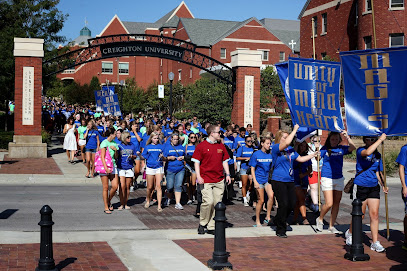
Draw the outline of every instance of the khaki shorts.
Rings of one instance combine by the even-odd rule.
[[[322,177],[321,180],[321,187],[322,191],[333,191],[331,190],[339,191],[343,191],[344,187],[344,182],[345,178],[344,177],[337,179],[332,179],[324,177]]]

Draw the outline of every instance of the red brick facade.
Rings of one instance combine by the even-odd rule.
[[[41,135],[41,115],[42,107],[41,100],[42,72],[42,58],[36,57],[15,57],[15,112],[14,121],[15,119],[14,128],[14,135]],[[34,121],[33,125],[22,125],[22,121],[23,85],[23,67],[34,67],[34,111],[33,113],[34,117]]]
[[[362,50],[366,49],[365,38],[371,37],[371,48],[374,48],[373,28],[371,11],[367,11],[366,0],[337,1],[327,0],[311,0],[306,3],[303,11],[300,15],[301,24],[300,28],[301,34],[301,56],[307,58],[313,58],[312,27],[312,18],[317,17],[317,30],[315,39],[316,55],[316,59],[321,59],[324,54],[339,61],[339,51]],[[390,35],[395,34],[404,33],[405,31],[407,16],[403,8],[390,8],[391,1],[387,0],[373,0],[374,8],[377,48],[384,48],[390,46]],[[323,29],[322,22],[324,13],[327,17],[327,29],[326,34],[322,33]]]

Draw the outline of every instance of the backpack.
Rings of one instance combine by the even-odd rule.
[[[101,150],[100,150],[96,152],[95,157],[95,171],[100,174],[107,174],[103,164],[101,154]],[[112,172],[113,170],[113,162],[109,151],[107,147],[106,149],[105,158],[107,168],[111,170],[109,171]]]

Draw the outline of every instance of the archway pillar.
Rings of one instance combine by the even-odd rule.
[[[42,143],[41,130],[41,113],[42,101],[41,97],[42,87],[42,59],[44,55],[43,47],[44,39],[14,38],[15,75],[15,94],[14,133],[13,142],[9,142],[9,157],[14,158],[47,158],[47,145]]]
[[[247,124],[253,124],[253,130],[259,135],[261,134],[260,127],[260,68],[262,64],[262,51],[246,50],[237,50],[232,52],[231,53],[231,67],[235,70],[236,78],[236,88],[233,97],[233,104],[231,120],[233,122],[241,127],[247,127]]]

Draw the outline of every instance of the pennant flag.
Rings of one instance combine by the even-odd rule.
[[[362,136],[386,134],[394,136],[407,134],[407,115],[404,111],[407,104],[407,82],[404,78],[407,73],[407,47],[390,48],[345,52],[340,53],[342,63],[344,78],[346,119],[349,134]]]
[[[277,73],[279,77],[286,99],[288,106],[290,110],[291,117],[295,125],[294,119],[292,115],[292,109],[290,95],[289,87],[288,70],[288,62],[283,62],[285,63],[280,63],[275,65],[277,70]],[[298,130],[296,135],[299,142],[300,141],[301,142],[315,134],[316,134],[316,129],[307,127],[300,127]]]

